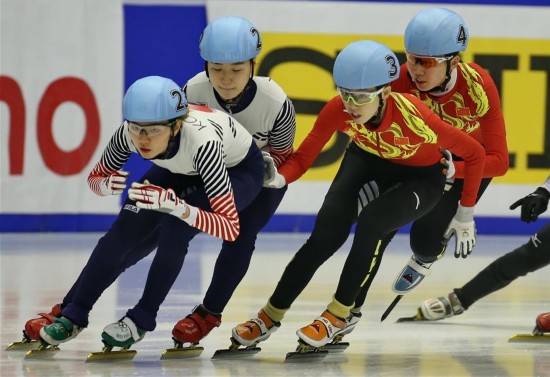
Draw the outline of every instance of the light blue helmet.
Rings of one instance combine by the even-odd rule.
[[[199,47],[201,57],[206,61],[216,63],[234,63],[247,61],[256,57],[260,52],[262,47],[262,43],[260,34],[253,24],[244,18],[235,16],[225,16],[212,21],[204,30],[200,38]]]
[[[467,26],[462,17],[450,10],[443,8],[428,8],[415,15],[408,25],[405,31],[405,47],[407,52],[420,56],[442,56],[467,50],[466,49],[469,41],[469,31]]]
[[[397,57],[389,48],[382,44],[377,42],[366,40],[354,42],[346,46],[338,55],[335,61],[333,71],[333,76],[336,86],[349,89],[366,89],[385,85],[397,79],[400,71]]]
[[[147,76],[136,81],[129,87],[123,99],[123,117],[127,120],[137,122],[152,122],[170,120],[184,115],[188,112],[187,101],[185,94],[177,84],[170,79],[158,76]]]

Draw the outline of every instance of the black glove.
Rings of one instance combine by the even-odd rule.
[[[537,220],[539,215],[543,213],[547,210],[548,203],[550,199],[550,193],[545,189],[539,186],[534,192],[530,194],[525,197],[518,200],[509,207],[512,210],[521,205],[521,220],[527,223]]]

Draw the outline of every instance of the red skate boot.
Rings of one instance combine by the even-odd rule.
[[[5,350],[28,350],[36,346],[36,342],[40,340],[40,329],[45,326],[52,324],[55,320],[55,316],[56,317],[61,315],[61,304],[55,304],[51,309],[50,313],[38,313],[39,317],[38,318],[34,318],[26,322],[25,327],[23,331],[23,338],[21,342],[15,342],[10,344]]]
[[[550,312],[546,312],[538,315],[535,321],[536,325],[531,334],[517,334],[509,338],[509,342],[543,342],[547,343],[550,342]]]
[[[550,312],[546,312],[548,313],[542,313],[537,316],[535,329],[533,331],[534,334],[541,334],[550,333]]]
[[[221,315],[209,312],[202,304],[194,308],[193,312],[178,322],[174,327],[172,332],[174,343],[174,348],[164,350],[161,359],[170,359],[198,357],[205,348],[197,346],[201,339],[207,336],[212,329],[221,325]],[[183,347],[184,343],[190,343],[189,347]]]
[[[50,313],[40,313],[38,314],[40,317],[29,320],[25,325],[24,336],[36,341],[40,339],[40,329],[46,326],[51,324],[55,321],[55,317],[59,317],[61,314],[61,304],[56,304],[51,309]]]

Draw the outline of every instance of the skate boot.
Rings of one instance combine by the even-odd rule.
[[[38,339],[40,341],[40,335],[39,333],[41,328],[55,322],[55,317],[60,316],[61,312],[61,308],[60,304],[54,305],[49,313],[38,313],[39,317],[38,318],[34,318],[26,322],[23,332],[23,338],[21,342],[12,342],[5,350],[22,350],[27,351],[36,347]]]
[[[144,338],[146,331],[140,328],[128,317],[124,317],[116,322],[108,325],[104,328],[101,335],[104,346],[101,352],[93,352],[88,355],[87,362],[101,361],[106,360],[131,360],[138,353],[134,350],[128,350],[132,345],[140,341]],[[120,347],[119,351],[113,351],[113,347]]]
[[[464,313],[464,308],[460,302],[455,292],[454,291],[449,293],[447,297],[441,297],[429,299],[423,302],[419,309],[422,315],[423,319],[433,321],[447,318]]]
[[[327,355],[329,351],[323,348],[327,344],[334,341],[334,339],[339,337],[347,329],[348,321],[336,317],[326,309],[322,315],[318,317],[310,324],[296,331],[298,338],[298,345],[295,352],[288,352],[285,360],[303,358],[321,358]]]
[[[342,342],[342,338],[346,335],[352,332],[362,316],[362,312],[353,312],[353,310],[347,318],[346,317],[347,326],[344,331],[343,331],[338,335],[334,337],[333,341],[325,345],[324,348],[330,352],[342,352],[349,346],[349,342]]]
[[[548,313],[542,313],[537,316],[535,329],[533,331],[534,334],[538,334],[541,335],[546,333],[550,333],[550,312],[546,312]]]
[[[174,348],[164,350],[161,359],[170,359],[183,358],[198,357],[204,349],[203,347],[197,347],[199,341],[209,334],[212,329],[221,325],[221,315],[209,312],[202,304],[194,308],[193,312],[177,323],[173,328],[172,332],[174,343]],[[184,343],[190,343],[190,346],[184,347]]]
[[[398,276],[394,283],[392,288],[394,292],[400,295],[406,294],[412,290],[423,280],[425,276],[429,275],[431,272],[429,269],[432,263],[423,263],[420,261],[413,255],[407,264]]]
[[[272,320],[262,309],[258,313],[258,317],[238,325],[232,329],[231,345],[230,345],[229,349],[215,351],[213,358],[234,357],[245,357],[253,355],[261,351],[261,348],[256,347],[257,344],[268,339],[272,333],[279,329],[281,323]],[[244,346],[244,348],[240,348],[240,346]]]
[[[52,324],[45,326],[40,329],[40,344],[37,349],[29,350],[26,355],[26,358],[33,358],[47,356],[47,354],[52,354],[48,351],[55,351],[59,350],[58,345],[62,343],[67,342],[76,337],[83,329],[75,325],[68,319],[64,317],[54,317],[54,321]]]
[[[65,342],[69,341],[76,337],[83,329],[75,325],[68,319],[64,317],[54,317],[55,321],[51,324],[40,329],[40,335],[41,339],[50,345],[58,345]]]

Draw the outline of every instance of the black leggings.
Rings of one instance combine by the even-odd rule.
[[[423,216],[435,206],[443,193],[444,179],[439,164],[425,167],[415,167],[396,164],[364,151],[352,143],[347,150],[335,179],[331,185],[316,220],[312,234],[287,266],[270,300],[272,305],[280,309],[287,309],[307,285],[318,268],[336,252],[348,238],[352,226],[357,219],[354,239],[343,269],[335,296],[336,300],[346,306],[352,306],[362,286],[371,278],[376,271],[373,267],[379,263],[379,253],[381,242],[387,235],[408,223]],[[384,187],[392,187],[370,203],[357,218],[357,194],[364,183],[372,180],[383,183]]]
[[[433,262],[444,254],[446,247],[445,241],[443,235],[457,211],[459,201],[462,194],[464,179],[455,179],[450,189],[444,193],[441,199],[433,209],[424,216],[413,222],[410,233],[410,245],[413,253],[425,262]],[[363,287],[356,299],[355,307],[361,307],[364,303],[373,279],[369,279]],[[485,178],[481,181],[476,202],[479,200],[493,178]],[[380,249],[380,258],[381,258],[387,246],[398,231],[394,231],[387,237],[383,240],[383,244]],[[385,189],[381,186],[381,190]]]
[[[546,224],[539,232],[532,236],[530,240],[526,243],[512,251],[496,259],[461,288],[454,289],[462,305],[466,309],[475,302],[491,293],[503,288],[520,276],[525,276],[528,272],[533,272],[550,264],[550,224]]]

